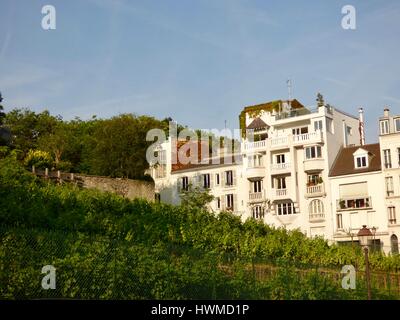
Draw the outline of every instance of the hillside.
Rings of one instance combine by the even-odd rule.
[[[0,160],[0,282],[7,285],[0,287],[0,296],[7,298],[59,297],[66,298],[173,299],[223,298],[228,299],[330,299],[365,298],[362,281],[354,292],[343,290],[337,277],[343,265],[352,264],[362,272],[364,260],[359,249],[348,247],[329,246],[323,239],[308,239],[300,232],[272,228],[252,220],[241,223],[240,219],[228,213],[214,214],[199,210],[147,202],[143,200],[128,200],[116,195],[92,190],[84,190],[68,185],[54,185],[38,179],[30,174],[12,158]],[[375,254],[370,257],[373,271],[397,272],[400,268],[400,258]],[[57,268],[57,290],[40,291],[41,268],[49,263]],[[374,294],[389,297],[390,293],[377,290]],[[321,275],[319,269],[328,270],[332,276]]]

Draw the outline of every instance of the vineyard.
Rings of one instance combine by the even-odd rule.
[[[0,161],[0,299],[60,298],[65,299],[365,299],[364,259],[360,249],[343,246],[329,245],[322,238],[308,239],[301,232],[275,229],[253,220],[242,223],[239,218],[229,213],[215,214],[200,210],[136,200],[131,201],[113,194],[79,188],[72,185],[55,185],[39,179],[30,174],[13,159],[6,158]],[[388,256],[375,252],[370,257],[373,293],[373,299],[398,299],[400,295],[400,256]],[[355,290],[342,290],[340,272],[343,266],[349,264],[354,265],[357,271],[357,286]],[[42,275],[41,270],[44,265],[53,265],[57,271],[57,286],[55,290],[42,290],[41,285]]]

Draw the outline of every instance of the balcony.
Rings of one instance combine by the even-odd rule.
[[[309,217],[309,222],[315,222],[313,223],[320,222],[324,222],[325,220],[325,213],[315,213],[311,214],[310,212]]]
[[[266,148],[268,140],[263,140],[259,141],[253,142],[248,142],[244,143],[244,150],[247,151],[251,151],[262,150]]]
[[[263,166],[255,166],[253,167],[248,167],[246,170],[246,177],[250,180],[263,178],[265,175],[265,167]]]
[[[265,193],[266,192],[250,192],[249,195],[249,202],[251,203],[258,202],[262,202],[266,200]]]
[[[293,144],[296,145],[301,145],[311,143],[319,143],[323,142],[322,136],[322,132],[320,131],[316,131],[314,132],[296,135],[293,135]]]
[[[305,172],[312,171],[321,171],[325,169],[325,167],[326,163],[325,163],[324,159],[320,158],[315,158],[317,159],[309,159],[304,161],[304,170]]]
[[[284,136],[274,137],[269,139],[270,143],[270,148],[272,149],[285,147],[289,147],[290,141],[291,141],[290,137],[292,137],[289,135]]]
[[[358,198],[344,199],[337,200],[337,211],[352,210],[359,210],[372,209],[372,202],[371,197],[356,197]]]
[[[325,196],[326,194],[325,190],[324,183],[319,183],[321,184],[312,185],[308,185],[306,188],[306,197],[309,198],[314,197],[318,197]]]
[[[289,163],[280,163],[278,164],[271,164],[271,173],[274,174],[279,174],[289,172],[291,168],[291,164]]]
[[[289,198],[289,194],[288,189],[272,189],[273,200],[280,200],[287,199]]]
[[[251,151],[264,150],[268,147],[273,150],[276,149],[288,148],[293,145],[296,146],[300,146],[304,144],[317,143],[323,143],[323,135],[321,131],[316,131],[308,133],[296,135],[289,134],[268,138],[269,139],[253,142],[248,142],[244,143],[244,151]]]

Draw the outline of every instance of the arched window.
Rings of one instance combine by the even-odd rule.
[[[253,218],[259,220],[264,218],[264,208],[261,206],[254,206],[252,210],[253,212],[252,211],[253,215]]]
[[[398,237],[394,234],[393,234],[390,239],[391,239],[391,253],[394,254],[399,254]]]
[[[324,213],[324,209],[323,202],[320,200],[316,199],[316,200],[311,201],[309,207],[309,213],[312,214],[322,214]]]

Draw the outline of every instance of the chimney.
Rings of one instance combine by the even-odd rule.
[[[364,117],[364,112],[362,107],[360,108],[359,109],[359,126],[360,140],[360,144],[361,146],[365,145],[365,134]]]
[[[343,121],[342,119],[343,131],[343,146],[346,147],[348,146],[347,128],[347,126],[344,119]]]
[[[388,107],[385,107],[384,112],[384,117],[389,117],[389,111],[390,111]]]

